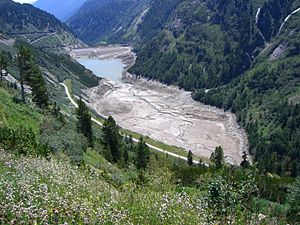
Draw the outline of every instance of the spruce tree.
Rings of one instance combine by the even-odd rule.
[[[193,164],[193,155],[192,151],[189,150],[187,157],[187,162],[189,166],[192,166]]]
[[[0,81],[2,82],[3,80],[4,70],[6,70],[8,65],[8,61],[6,57],[3,53],[0,53]]]
[[[93,145],[93,138],[92,125],[91,116],[86,105],[82,100],[81,97],[78,102],[78,107],[76,111],[77,117],[77,131],[83,134],[87,139],[91,148]]]
[[[48,97],[46,84],[41,72],[39,68],[36,64],[31,53],[29,48],[22,46],[21,46],[18,53],[18,65],[20,73],[21,94],[22,100],[25,104],[25,94],[24,85],[25,83],[29,85],[30,86],[32,90],[33,102],[34,102],[41,108],[46,108],[48,105]]]
[[[19,80],[21,88],[21,98],[23,103],[25,103],[25,92],[24,85],[25,81],[29,81],[29,73],[32,63],[32,57],[29,49],[24,46],[21,46],[19,49],[18,55],[17,57],[18,65],[20,76]]]
[[[137,148],[137,152],[136,165],[137,169],[145,169],[147,166],[150,160],[150,153],[149,148],[146,144],[142,137],[139,140]]]
[[[129,161],[129,156],[128,149],[125,147],[123,154],[123,157],[125,165],[127,165]]]
[[[218,169],[222,167],[224,164],[224,154],[223,150],[221,146],[217,146],[219,147],[216,147],[215,151],[212,155],[211,158],[214,163],[215,163],[215,167]]]
[[[133,139],[131,135],[127,136],[125,136],[124,140],[126,148],[128,151],[133,151],[134,149],[134,144]]]
[[[30,85],[32,89],[33,101],[34,102],[41,108],[46,108],[48,105],[48,97],[46,84],[40,70],[37,65],[32,65],[31,69],[30,70],[30,76],[29,81],[30,79],[29,85]]]
[[[251,165],[250,164],[248,160],[248,156],[246,152],[244,150],[243,152],[243,156],[242,154],[243,162],[242,160],[241,165],[243,168],[247,168]]]
[[[102,129],[103,134],[102,137],[102,142],[107,150],[108,152],[108,156],[111,156],[111,160],[110,158],[107,158],[108,160],[116,163],[117,162],[121,159],[120,144],[121,136],[120,136],[116,122],[113,118],[114,117],[108,116],[110,117],[106,120]]]

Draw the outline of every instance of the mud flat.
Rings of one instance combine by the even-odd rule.
[[[176,87],[163,85],[158,82],[150,81],[134,77],[128,74],[125,69],[122,79],[122,83],[113,82],[105,79],[101,80],[99,86],[86,90],[86,93],[88,105],[100,114],[106,116],[112,115],[119,125],[124,128],[170,145],[181,147],[187,150],[191,150],[195,154],[209,158],[214,149],[219,145],[223,147],[226,161],[232,164],[239,164],[242,160],[241,156],[243,151],[247,151],[247,136],[244,130],[237,124],[234,114],[210,106],[204,105],[193,100],[190,92],[180,90]],[[135,57],[130,48],[126,50],[122,47],[122,51],[118,52],[115,48],[98,50],[92,57],[100,57],[105,58],[118,57],[129,66],[133,63]],[[85,57],[92,52],[89,50],[83,50],[75,53]]]
[[[88,98],[89,106],[101,114],[106,116],[110,115],[114,117],[119,125],[126,129],[148,136],[153,139],[189,150],[200,156],[209,157],[216,147],[220,145],[223,147],[227,162],[238,165],[241,161],[241,152],[247,149],[247,140],[245,132],[238,125],[234,115],[228,112],[196,102],[191,98],[191,94],[174,87],[167,87],[156,82],[150,82],[143,79],[130,78],[130,83],[116,83],[106,80],[102,80],[99,86],[86,91]]]

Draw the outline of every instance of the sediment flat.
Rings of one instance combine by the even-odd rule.
[[[86,91],[88,98],[89,106],[101,114],[106,116],[110,115],[114,117],[119,125],[124,128],[141,134],[170,145],[178,146],[191,151],[195,154],[206,157],[210,157],[211,153],[219,145],[223,147],[227,162],[238,165],[241,161],[241,155],[242,151],[247,149],[247,139],[244,130],[239,127],[233,114],[210,106],[204,105],[193,100],[190,93],[180,90],[175,87],[168,87],[155,82],[132,78],[130,83],[116,83],[106,80],[102,80],[99,86]]]
[[[105,79],[101,80],[99,86],[86,90],[87,101],[89,106],[100,114],[105,116],[112,115],[119,125],[124,128],[170,145],[181,147],[187,150],[191,150],[194,154],[210,158],[211,154],[217,146],[222,146],[227,162],[238,165],[242,160],[241,156],[243,151],[247,151],[247,136],[244,130],[238,125],[234,114],[216,108],[211,106],[204,105],[193,100],[190,93],[173,86],[167,86],[155,81],[148,81],[144,79],[135,77],[124,71],[123,78],[123,83],[117,83]],[[126,57],[119,57],[126,55],[130,58],[128,51],[121,47],[122,51],[118,52],[111,49],[103,49],[96,54],[95,57],[104,57],[109,58],[113,56],[117,56],[126,61]],[[81,56],[92,53],[90,51],[80,51]],[[102,51],[108,54],[97,54]],[[111,56],[109,52],[113,52]]]

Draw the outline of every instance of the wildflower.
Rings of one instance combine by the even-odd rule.
[[[258,220],[261,221],[265,219],[266,217],[266,216],[260,213],[258,216]]]

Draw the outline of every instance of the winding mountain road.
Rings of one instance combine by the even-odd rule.
[[[174,153],[166,151],[160,148],[154,146],[150,144],[146,143],[148,147],[152,149],[161,153],[162,153],[181,159],[187,161],[187,157],[184,157]],[[74,100],[71,95],[68,88],[64,83],[59,83],[64,87],[65,91],[65,92],[68,98],[72,104],[73,105],[77,108],[78,108],[78,104]],[[102,127],[104,125],[96,119],[92,117],[91,120],[98,125]],[[139,142],[139,140],[134,138],[133,137],[133,141],[137,143]],[[194,164],[198,164],[198,161],[194,160],[193,159]],[[205,165],[209,166],[206,164],[205,164]]]
[[[300,7],[298,8],[289,14],[284,20],[279,29],[278,34],[279,34],[286,23],[290,18],[291,16],[300,11]]]

